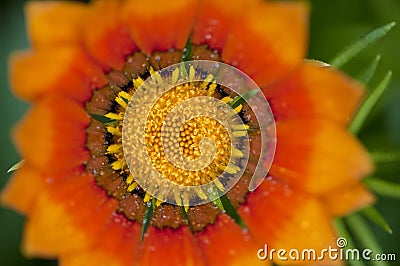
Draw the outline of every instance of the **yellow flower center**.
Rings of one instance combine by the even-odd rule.
[[[170,121],[165,123],[167,116],[175,107],[179,105],[187,99],[202,96],[212,96],[215,92],[206,88],[202,88],[201,84],[192,83],[178,86],[164,94],[157,102],[147,118],[145,139],[148,154],[153,164],[163,177],[177,184],[187,186],[199,186],[210,182],[216,178],[221,174],[228,164],[231,152],[231,147],[229,135],[223,126],[214,119],[202,116],[193,118],[182,126],[177,123]],[[209,156],[203,156],[208,152],[212,155],[210,150],[201,151],[201,141],[207,138],[211,138],[216,147],[214,156],[210,164],[205,164]],[[191,164],[208,165],[204,168],[194,171],[189,171],[186,169],[178,167],[170,161],[178,162],[181,161],[182,156],[188,158]],[[196,109],[202,110],[204,106],[199,105],[190,107]]]
[[[235,104],[233,113],[239,114],[239,120],[221,120],[223,116],[219,109],[213,109],[204,102],[193,102],[192,106],[200,116],[194,115],[174,125],[174,120],[161,122],[169,111],[183,102],[205,96],[220,102],[225,106],[229,106],[238,94],[235,90],[230,89],[231,84],[222,84],[217,81],[214,71],[194,72],[192,68],[186,68],[189,79],[182,83],[175,83],[168,92],[156,97],[149,95],[155,105],[144,116],[139,111],[144,107],[140,98],[135,108],[130,108],[132,101],[149,78],[159,84],[159,77],[156,71],[181,62],[183,50],[172,50],[165,52],[155,52],[149,56],[137,51],[127,58],[123,70],[112,70],[106,75],[110,83],[99,89],[94,91],[91,100],[87,102],[85,108],[93,117],[87,130],[87,144],[91,157],[86,166],[86,171],[95,175],[97,185],[104,189],[108,195],[118,200],[118,212],[122,213],[130,220],[142,223],[149,204],[153,206],[153,216],[150,223],[159,228],[169,227],[176,228],[186,223],[194,232],[203,230],[208,224],[214,223],[221,211],[215,204],[209,202],[220,195],[213,193],[220,191],[227,191],[234,207],[244,202],[247,192],[247,187],[252,177],[249,171],[240,172],[246,168],[246,152],[250,149],[250,160],[258,160],[258,142],[253,141],[258,131],[255,116],[247,106]],[[209,50],[205,45],[191,45],[192,60],[206,60],[221,61],[218,52]],[[140,138],[132,137],[130,141],[123,141],[123,136],[128,136],[132,133],[129,129],[135,129],[136,116],[141,116],[140,131]],[[165,198],[157,192],[170,191],[168,187],[159,186],[163,181],[169,182],[170,186],[180,186],[185,191],[174,190]],[[174,156],[187,161],[185,174],[181,176],[176,172],[177,161]],[[185,72],[183,68],[178,71],[171,72],[170,81],[180,80]],[[149,165],[154,167],[153,172],[161,172],[160,178],[156,179],[148,173]],[[134,147],[126,149],[130,142],[134,144],[142,144],[140,155]],[[195,170],[187,168],[196,161],[205,166]],[[249,134],[250,148],[244,148],[245,134]],[[208,151],[214,155],[210,163],[207,159]],[[147,155],[147,160],[143,161],[143,154]],[[185,111],[176,114],[179,118]],[[221,125],[220,121],[229,121]],[[248,131],[250,122],[252,130]],[[190,80],[194,75],[196,80]]]

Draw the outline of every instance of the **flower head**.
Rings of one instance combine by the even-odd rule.
[[[358,181],[372,171],[373,166],[368,154],[356,138],[347,132],[346,128],[363,94],[363,87],[335,69],[304,61],[307,42],[308,5],[300,2],[182,0],[172,1],[117,1],[100,0],[87,4],[72,2],[30,2],[25,6],[32,49],[14,54],[10,62],[10,78],[13,89],[20,97],[32,103],[32,108],[15,128],[15,143],[25,162],[15,174],[2,195],[3,202],[28,216],[22,248],[26,255],[57,258],[65,265],[239,265],[264,264],[257,257],[257,250],[266,243],[274,248],[314,248],[319,250],[334,244],[335,232],[331,223],[332,218],[349,213],[372,202],[374,197]],[[276,153],[267,177],[255,191],[249,191],[249,183],[260,155],[261,139],[257,134],[267,126],[254,121],[257,112],[244,102],[233,107],[241,122],[232,134],[240,142],[242,135],[249,135],[249,163],[243,167],[244,172],[224,197],[215,197],[212,202],[196,205],[187,204],[192,199],[178,198],[174,204],[156,197],[140,183],[138,175],[148,178],[146,164],[128,159],[123,135],[140,115],[140,108],[130,109],[131,98],[146,80],[165,68],[189,60],[211,60],[237,67],[255,81],[268,101],[276,124]],[[178,136],[178,142],[166,145],[161,137],[163,122],[169,112],[181,102],[192,97],[210,96],[228,104],[238,99],[232,90],[205,77],[205,81],[188,83],[176,86],[159,98],[147,119],[143,138],[150,160],[160,173],[171,181],[184,186],[202,185],[214,180],[224,171],[233,174],[239,171],[243,150],[234,148],[227,141],[230,136],[216,120],[196,117],[181,127],[170,123],[166,134]],[[201,139],[210,136],[216,144],[213,165],[188,173],[173,166],[166,157],[166,153],[181,154],[193,161],[203,156]],[[203,190],[197,190],[195,197],[210,198]],[[215,182],[215,187],[222,191],[228,182]],[[139,155],[134,148],[129,155],[136,160]],[[234,155],[234,163],[230,163],[230,154]],[[128,138],[131,147],[135,139]]]

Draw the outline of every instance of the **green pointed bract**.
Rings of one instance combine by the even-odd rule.
[[[25,160],[22,160],[16,163],[7,170],[7,173],[10,173],[17,170],[24,164]]]
[[[189,224],[188,215],[186,211],[185,206],[181,206],[181,210],[186,224],[187,225]]]
[[[99,122],[104,124],[107,125],[115,123],[115,120],[113,120],[102,115],[92,114],[90,114],[91,118],[93,118],[93,119],[98,121]]]
[[[373,151],[369,153],[373,159],[375,163],[389,163],[396,162],[400,161],[400,151],[389,152],[379,151]]]
[[[216,198],[212,200],[213,203],[223,212],[224,212],[234,220],[236,224],[243,228],[247,228],[246,227],[240,216],[237,212],[237,211],[230,201],[228,197],[226,195],[222,195],[222,196]],[[220,191],[216,188],[217,193],[220,193]]]
[[[351,235],[346,226],[342,218],[337,218],[333,220],[334,225],[339,237],[345,238],[347,242],[347,244],[344,249],[352,249],[356,248]],[[348,260],[347,263],[351,266],[364,266],[364,265],[361,261],[357,260]]]
[[[372,44],[383,38],[396,24],[395,22],[392,22],[370,32],[358,40],[353,44],[346,48],[337,55],[330,63],[333,67],[340,68],[344,65],[351,59],[357,55],[363,50]]]
[[[375,74],[376,72],[376,70],[379,64],[381,59],[381,55],[377,55],[373,61],[362,73],[358,75],[357,80],[358,80],[365,85],[369,83],[369,82]]]
[[[380,99],[387,88],[389,83],[391,79],[392,73],[390,70],[376,88],[371,92],[361,105],[359,109],[353,119],[349,127],[349,131],[353,133],[354,134],[358,134],[366,120],[368,116],[376,105],[379,100]]]
[[[371,206],[369,206],[361,210],[362,215],[363,214],[370,220],[377,225],[382,229],[387,232],[387,233],[392,234],[392,230],[391,228],[384,218],[378,211],[375,207]]]
[[[184,54],[183,52],[182,60],[183,62],[190,61],[192,57],[192,45],[191,36],[189,36],[188,41],[187,39],[186,45],[184,49]]]
[[[246,227],[239,214],[238,214],[236,209],[232,204],[226,195],[223,195],[220,199],[222,203],[226,213],[236,222],[236,224],[243,228],[247,228]]]
[[[189,69],[186,68],[186,64],[181,64],[179,68],[179,72],[181,80],[182,79],[186,79],[188,77]]]
[[[146,209],[142,224],[141,237],[141,241],[142,241],[149,226],[153,215],[154,209],[155,204],[154,204],[153,200],[151,200],[146,203]]]
[[[368,177],[370,178],[365,178],[363,181],[372,191],[379,195],[388,197],[393,198],[400,198],[400,184],[398,184],[380,179],[376,178]]]
[[[260,91],[261,90],[252,90],[248,92],[241,96],[237,96],[234,98],[228,103],[233,109],[237,107],[243,103],[247,100],[249,99]]]
[[[212,201],[221,211],[225,212],[225,209],[220,198],[217,198]]]
[[[344,218],[350,230],[355,237],[362,243],[363,247],[372,250],[371,258],[373,258],[375,254],[382,254],[382,249],[376,240],[366,222],[361,215],[357,213],[353,213]],[[388,262],[382,261],[377,261],[371,260],[371,265],[380,266],[389,266]]]

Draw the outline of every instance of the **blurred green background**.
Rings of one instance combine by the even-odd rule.
[[[338,51],[372,29],[392,21],[400,22],[400,0],[311,0],[312,8],[309,58],[327,61],[333,58]],[[382,54],[382,60],[377,73],[377,78],[372,81],[372,85],[376,85],[388,69],[393,70],[393,80],[387,92],[368,120],[360,136],[362,140],[369,149],[378,150],[400,150],[400,30],[400,24],[381,41],[364,52],[343,69],[351,75],[357,75],[378,54]],[[15,98],[10,91],[7,81],[7,58],[11,51],[27,48],[28,42],[25,31],[22,0],[1,1],[0,11],[0,115],[2,123],[0,133],[0,184],[2,188],[11,175],[6,173],[8,168],[19,160],[10,138],[12,125],[20,118],[27,108],[26,104]],[[19,247],[24,218],[10,210],[0,208],[0,265],[56,265],[56,261],[29,260],[21,257]],[[377,208],[385,217],[394,230],[393,235],[388,235],[374,225],[371,226],[385,253],[396,253],[398,261],[389,265],[400,265],[400,200],[378,198]],[[380,165],[376,176],[400,183],[400,162]]]

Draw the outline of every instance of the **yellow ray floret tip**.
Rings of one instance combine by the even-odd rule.
[[[193,81],[195,76],[195,70],[193,66],[190,66],[189,71],[189,81]]]
[[[244,108],[242,107],[244,106],[240,105],[235,108],[234,109],[235,112],[238,113]]]
[[[117,94],[122,98],[123,98],[129,101],[131,99],[132,95],[124,91],[121,91]]]
[[[164,202],[158,199],[156,201],[156,207],[158,207]]]
[[[127,108],[127,104],[126,101],[121,97],[119,96],[115,98],[115,100],[121,107],[125,109]]]
[[[232,99],[232,98],[228,96],[221,99],[221,101],[225,103],[229,103]]]
[[[146,193],[144,198],[144,202],[147,202],[151,200],[152,198],[152,196],[150,194]]]
[[[172,83],[174,84],[178,81],[179,75],[180,73],[178,68],[176,68],[172,73]]]
[[[131,184],[130,184],[127,189],[129,191],[127,192],[132,192],[137,186],[138,188],[138,184],[135,182]]]
[[[106,113],[108,114],[104,115],[106,117],[113,120],[123,120],[123,116],[122,115],[118,113],[119,114],[113,113]]]
[[[114,161],[111,165],[114,171],[115,170],[120,170],[124,168],[125,164],[125,160],[123,160],[119,159],[119,160]]]
[[[204,191],[199,188],[195,190],[197,195],[202,199],[205,200],[208,198],[206,194],[205,195]]]
[[[113,135],[121,135],[121,130],[117,128],[112,126],[108,126],[107,128],[107,132],[111,133]]]
[[[131,174],[127,177],[126,182],[127,184],[131,184],[134,180],[134,178],[132,174]]]
[[[214,183],[219,190],[223,191],[224,190],[224,186],[223,185],[217,177],[215,180],[214,178]]]
[[[115,154],[119,152],[122,148],[122,144],[113,144],[109,146],[108,145],[107,152],[107,153],[111,154]]]
[[[133,80],[133,83],[135,87],[136,88],[140,87],[140,85],[144,82],[142,78],[138,77],[137,78]]]
[[[232,132],[232,135],[235,137],[242,137],[246,136],[247,132],[248,131],[241,130],[243,131],[236,131]]]
[[[239,149],[233,148],[232,151],[233,156],[240,158],[244,156],[243,151],[242,153]]]
[[[250,127],[249,125],[245,124],[237,124],[232,126],[233,130],[240,131],[245,131],[249,129]]]
[[[217,85],[216,83],[212,83],[209,87],[208,91],[210,95],[213,95],[215,92]]]

